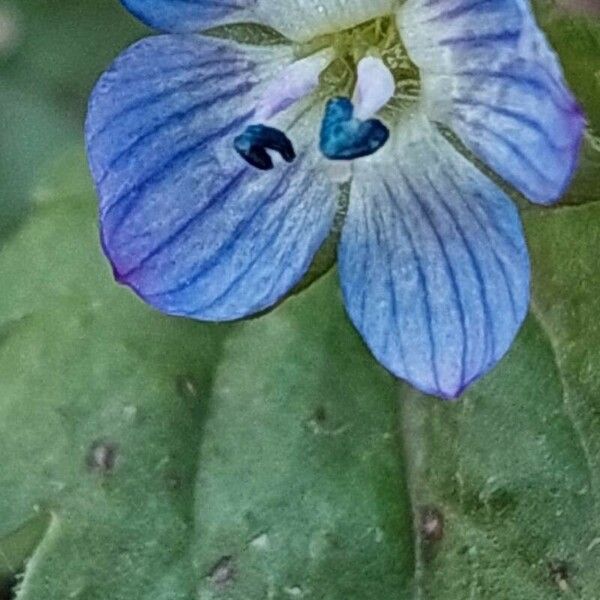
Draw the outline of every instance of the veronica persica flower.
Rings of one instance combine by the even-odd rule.
[[[273,306],[303,277],[320,247],[336,227],[341,232],[338,249],[339,274],[348,314],[376,358],[390,371],[428,393],[454,398],[506,353],[528,310],[530,279],[528,255],[517,210],[503,189],[511,186],[536,203],[551,204],[563,194],[575,169],[584,126],[583,114],[566,86],[559,62],[535,22],[527,0],[132,0],[123,3],[144,22],[169,34],[144,39],[124,52],[98,83],[90,102],[87,131],[89,161],[99,196],[102,242],[117,279],[162,312],[213,321],[238,319]],[[263,24],[279,32],[288,42],[262,46],[240,41],[237,34],[253,28],[212,28],[233,23]],[[488,176],[492,171],[507,184],[500,187]]]

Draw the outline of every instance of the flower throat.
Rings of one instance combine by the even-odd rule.
[[[395,124],[418,98],[420,90],[419,71],[408,57],[392,16],[372,20],[350,29],[316,38],[296,48],[297,60],[282,71],[266,88],[255,112],[256,121],[234,140],[234,148],[244,160],[256,168],[268,171],[275,166],[266,150],[277,151],[286,162],[291,162],[295,156],[292,142],[285,133],[274,126],[273,119],[298,101],[313,93],[317,100],[326,103],[318,137],[320,152],[330,161],[350,161],[376,153],[389,139],[388,124]],[[274,134],[278,137],[280,143],[273,145]],[[285,157],[279,150],[286,147]]]

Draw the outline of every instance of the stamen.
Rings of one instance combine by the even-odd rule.
[[[292,144],[288,137],[281,130],[263,125],[250,125],[243,133],[234,139],[234,145],[235,149],[244,160],[254,167],[261,170],[269,170],[274,168],[272,157],[267,153],[267,149],[278,152],[286,162],[290,163],[297,157]]]
[[[389,131],[383,123],[375,118],[364,121],[354,118],[354,108],[352,102],[347,98],[339,97],[328,101],[322,124],[320,138],[320,150],[329,160],[350,160],[371,155],[381,148],[389,138]]]
[[[320,74],[330,64],[334,57],[334,53],[330,48],[317,53],[295,62],[287,67],[275,78],[270,82],[264,91],[261,98],[257,104],[255,115],[256,120],[263,122],[268,120],[308,95],[318,87]]]
[[[330,48],[320,52],[295,62],[286,68],[268,84],[256,106],[254,116],[258,123],[247,127],[243,133],[235,138],[234,146],[239,155],[251,165],[260,170],[269,170],[274,167],[272,157],[267,153],[267,149],[277,151],[287,163],[292,162],[296,156],[292,143],[285,133],[278,129],[265,124],[278,114],[308,95],[319,85],[319,78],[321,73],[330,63],[335,56]]]
[[[357,82],[352,99],[355,109],[354,114],[355,118],[363,120],[371,118],[374,115],[384,106],[385,106],[394,95],[395,89],[395,83],[393,75],[380,58],[370,57],[365,57],[358,63],[357,70]]]
[[[389,130],[381,121],[371,118],[393,97],[395,89],[394,77],[380,58],[366,57],[359,62],[357,69],[357,82],[351,102],[348,98],[334,98],[328,102],[321,128],[320,147],[323,154],[331,160],[350,160],[375,154],[389,139]]]

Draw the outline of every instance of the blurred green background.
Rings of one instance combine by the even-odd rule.
[[[0,140],[1,221],[0,232],[12,227],[25,215],[32,190],[40,175],[40,170],[70,146],[81,143],[81,132],[89,92],[95,81],[120,50],[148,31],[131,17],[116,1],[105,0],[101,2],[60,0],[1,0],[0,8],[0,114],[2,125]]]
[[[252,321],[222,326],[187,322],[156,314],[114,283],[98,246],[94,198],[84,157],[82,131],[87,98],[95,80],[121,49],[148,32],[112,0],[0,0],[0,599],[39,600],[193,600],[228,599],[422,600],[600,598],[600,203],[600,25],[586,3],[538,1],[540,21],[559,52],[570,83],[584,105],[590,124],[580,171],[570,193],[556,209],[522,206],[534,271],[532,312],[508,357],[457,404],[444,404],[403,387],[375,363],[346,319],[333,272],[268,315]]]

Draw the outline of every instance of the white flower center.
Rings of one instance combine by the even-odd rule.
[[[344,182],[351,177],[350,161],[376,153],[388,140],[390,132],[385,122],[395,122],[399,116],[417,97],[420,86],[418,71],[411,62],[400,39],[394,18],[379,18],[351,29],[317,38],[298,47],[297,51],[304,57],[284,68],[264,87],[255,108],[254,124],[235,140],[236,151],[248,162],[258,168],[270,169],[274,166],[272,158],[278,159],[277,152],[287,163],[294,159],[293,142],[280,128],[285,121],[278,118],[280,114],[318,90],[318,99],[326,102],[320,131],[314,131],[319,140],[319,149],[329,164],[326,168],[335,182]]]

